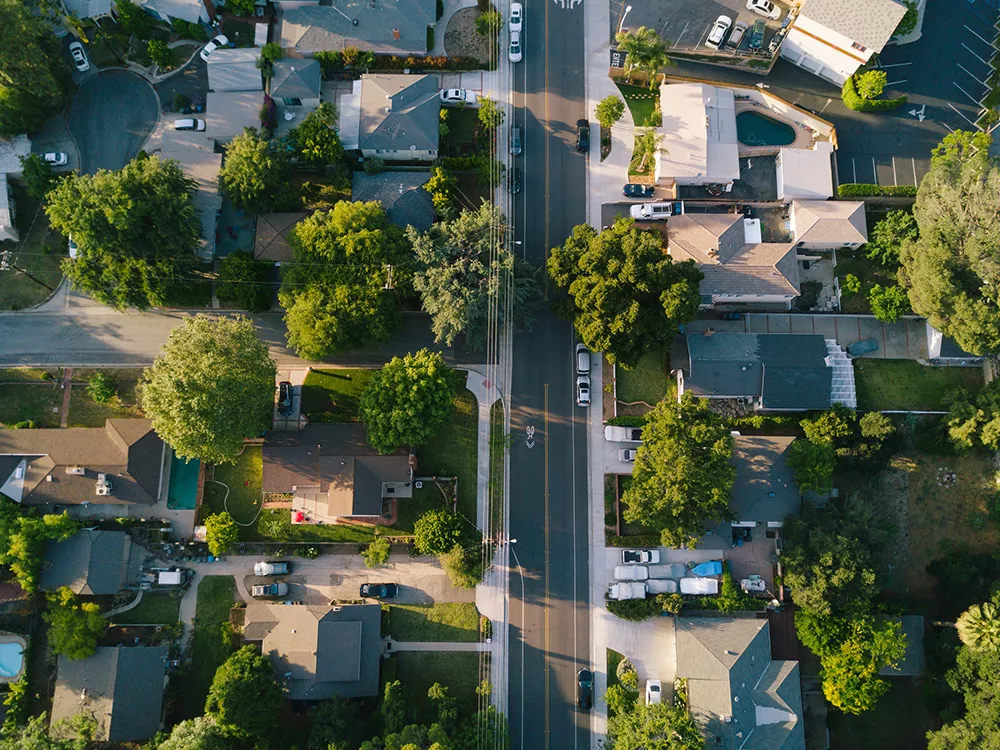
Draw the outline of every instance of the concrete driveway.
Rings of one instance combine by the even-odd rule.
[[[69,128],[79,150],[81,172],[91,175],[100,169],[118,170],[134,158],[157,122],[158,106],[155,92],[148,83],[133,73],[117,69],[104,71],[85,80],[71,102],[68,119]]]
[[[757,333],[821,333],[827,338],[834,338],[842,348],[864,339],[873,338],[879,343],[879,350],[862,356],[868,358],[897,359],[928,359],[925,319],[912,316],[893,324],[883,323],[871,316],[834,314],[819,315],[759,313],[747,313],[745,320],[746,331]]]

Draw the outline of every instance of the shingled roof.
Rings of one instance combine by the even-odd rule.
[[[864,201],[838,201],[796,200],[791,203],[791,211],[794,218],[795,238],[797,242],[814,243],[864,243],[868,241],[865,207]]]
[[[907,9],[904,4],[895,0],[806,0],[799,18],[807,18],[845,36],[852,41],[857,42],[875,52],[880,52],[892,36]]]
[[[435,23],[436,13],[435,0],[335,0],[329,4],[287,8],[283,14],[280,30],[281,47],[292,47],[302,53],[322,51],[339,51],[350,46],[380,54],[423,54],[427,51],[426,28]]]
[[[360,115],[360,148],[364,150],[406,151],[412,148],[418,151],[439,150],[440,103],[438,77],[430,75],[369,74],[362,76]]]
[[[125,532],[93,530],[88,529],[79,532],[65,541],[50,540],[46,542],[45,562],[39,587],[43,590],[53,590],[66,586],[78,595],[114,595],[131,583],[137,583],[141,571],[142,555]]]
[[[321,85],[321,69],[317,60],[287,59],[274,62],[270,85],[270,95],[274,98],[314,99],[320,97]]]

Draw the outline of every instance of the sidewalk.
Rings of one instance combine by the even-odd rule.
[[[397,642],[387,637],[385,641],[385,651],[393,653],[404,651],[439,651],[462,652],[489,652],[490,644],[486,642]]]
[[[601,409],[590,408],[591,423],[588,432],[588,450],[590,474],[588,480],[589,489],[590,529],[589,537],[590,545],[589,563],[591,638],[591,662],[594,673],[594,706],[591,722],[591,750],[598,750],[607,730],[607,706],[603,699],[607,686],[607,660],[606,655],[609,620],[612,616],[604,606],[605,545],[604,536],[603,463],[592,458],[601,455],[604,449],[603,425]],[[603,393],[602,355],[597,356],[599,363],[591,368],[591,387],[593,393]]]

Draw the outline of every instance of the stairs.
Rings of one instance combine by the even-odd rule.
[[[852,361],[834,339],[825,339],[828,354],[826,359],[828,364],[833,368],[831,391],[831,402],[843,404],[853,409],[857,409],[857,401],[853,365]]]

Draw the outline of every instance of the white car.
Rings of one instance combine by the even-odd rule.
[[[662,695],[662,686],[660,680],[647,680],[645,693],[646,705],[653,705],[661,703]]]
[[[44,162],[52,166],[65,166],[68,162],[68,156],[66,153],[58,152],[52,153],[45,153],[42,158],[43,158]]]
[[[440,91],[440,100],[443,105],[457,106],[470,105],[475,105],[478,100],[477,94],[473,91],[465,89],[444,89]]]
[[[622,565],[614,567],[614,577],[616,580],[631,581],[646,581],[649,577],[649,572],[647,566],[637,565]]]
[[[576,405],[583,407],[589,406],[591,402],[591,395],[590,391],[591,387],[589,375],[578,375],[576,382]]]
[[[733,23],[732,19],[725,15],[720,15],[717,19],[708,35],[705,44],[709,48],[718,50],[724,42],[726,35]]]
[[[624,463],[634,463],[636,459],[637,450],[633,449],[619,449],[618,453],[619,455],[619,460]]]
[[[517,31],[511,31],[510,35],[509,54],[509,60],[514,63],[520,62],[523,56],[521,42],[521,33]]]
[[[523,29],[523,17],[524,19],[522,3],[517,2],[513,2],[510,7],[509,28],[510,32],[516,32],[520,33]]]
[[[71,43],[68,48],[76,68],[80,72],[87,72],[90,68],[90,64],[88,60],[82,44],[78,40]]]
[[[658,550],[642,549],[626,549],[622,551],[622,562],[625,564],[658,564],[660,560],[660,554]]]
[[[229,42],[228,38],[224,35],[218,35],[206,44],[200,53],[201,60],[207,61],[211,53],[217,49],[217,48],[227,46]]]
[[[758,15],[763,16],[772,20],[776,20],[781,16],[782,10],[770,0],[747,0],[746,5],[746,9]]]

